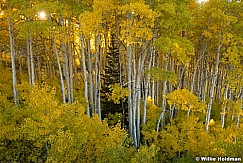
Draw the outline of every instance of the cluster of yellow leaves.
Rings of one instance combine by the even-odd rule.
[[[102,22],[102,18],[100,14],[101,13],[96,12],[92,12],[86,11],[84,13],[80,14],[79,20],[80,22],[80,30],[83,34],[89,38],[91,38],[92,34],[97,32],[97,31],[99,28],[99,26]]]
[[[243,108],[242,103],[243,105],[243,100],[241,99],[239,99],[235,101],[231,100],[225,100],[223,103],[222,107],[226,107],[226,116],[232,117],[230,116],[234,115],[232,116],[237,116],[239,115],[243,116]]]
[[[8,68],[4,69],[0,64],[0,73],[2,77],[0,79],[0,91],[2,94],[3,95],[7,97],[11,97],[12,95],[12,90],[11,83],[12,85],[11,69],[6,69]],[[0,56],[3,58],[1,59],[7,61],[11,59],[7,57],[11,57],[8,55],[6,57]]]
[[[34,155],[41,155],[42,158],[46,157],[46,162],[64,162],[62,161],[71,162],[108,162],[111,158],[115,159],[119,157],[114,153],[107,153],[113,150],[117,150],[126,153],[126,149],[124,146],[125,141],[130,142],[130,140],[126,140],[128,137],[127,133],[123,130],[119,124],[109,128],[107,121],[101,121],[97,115],[90,118],[84,113],[84,109],[80,104],[74,103],[73,105],[65,104],[60,104],[55,96],[56,90],[44,84],[40,86],[36,85],[31,87],[27,84],[17,86],[20,93],[22,104],[21,103],[22,108],[18,108],[14,107],[6,108],[8,105],[4,106],[4,110],[0,108],[0,125],[1,129],[0,134],[0,141],[15,141],[16,145],[24,141],[27,143],[22,145],[26,146],[31,143],[33,149],[37,149],[37,151],[33,151],[33,154],[28,155],[28,158],[23,158],[27,161],[37,162],[38,157]],[[0,161],[2,157],[6,157],[7,152],[4,152],[4,154],[0,154]],[[47,155],[39,154],[45,149]],[[6,148],[0,148],[2,153]],[[15,150],[21,150],[19,146]],[[13,160],[14,158],[9,158],[9,160]],[[131,148],[131,153],[134,151]]]
[[[94,11],[101,14],[104,17],[102,18],[107,18],[107,16],[110,16],[115,10],[117,8],[114,3],[114,0],[94,0],[92,7],[93,7],[93,11]]]
[[[159,132],[154,131],[150,132],[150,136],[147,132],[146,134],[145,141],[152,145],[156,145],[156,154],[158,157],[158,161],[168,160],[177,157],[178,153],[181,153],[182,157],[194,158],[197,156],[215,156],[213,157],[222,156],[226,156],[231,153],[232,150],[239,154],[240,153],[239,148],[236,150],[231,149],[231,148],[242,145],[241,139],[242,139],[241,135],[242,125],[239,129],[241,132],[235,132],[233,128],[222,129],[220,125],[215,124],[212,128],[209,133],[205,131],[205,127],[203,123],[199,121],[199,117],[191,116],[189,118],[183,117],[179,117],[170,122],[165,128],[166,129]],[[234,137],[239,137],[239,144],[234,143]]]
[[[148,70],[148,74],[150,75],[151,79],[161,81],[173,82],[171,83],[176,84],[177,82],[177,76],[174,72],[164,69],[153,67],[155,68],[150,68],[152,69]]]
[[[126,99],[127,96],[128,98],[129,93],[128,89],[121,87],[119,84],[115,83],[117,84],[111,85],[109,86],[111,93],[107,93],[106,95],[107,95],[109,101],[113,101],[116,104],[118,104],[122,101],[120,100],[125,101]]]
[[[146,125],[143,125],[142,127],[143,129],[141,131],[144,136],[144,139],[147,140],[151,140],[153,136],[159,134],[154,130],[156,127],[158,118],[159,118],[161,110],[161,108],[160,108],[154,104],[153,105],[151,97],[149,97],[147,98],[147,102],[146,119]],[[140,112],[143,113],[143,110]]]
[[[151,163],[157,161],[156,156],[157,153],[159,148],[152,144],[151,146],[141,146],[136,153],[135,152],[134,158],[131,159],[131,163]]]
[[[190,61],[190,56],[194,56],[195,55],[194,50],[194,48],[192,44],[188,39],[177,36],[170,36],[172,37],[161,38],[157,39],[156,42],[156,46],[160,47],[163,53],[171,54],[176,61],[180,64],[188,64]]]
[[[243,67],[241,66],[239,67],[233,67],[236,69],[232,70],[230,70],[226,73],[228,74],[225,81],[226,81],[226,83],[230,86],[228,87],[232,90],[230,91],[237,93],[235,92],[240,92],[241,89],[243,85],[243,81],[242,83],[243,77],[242,69]]]
[[[146,100],[147,104],[151,105],[151,103],[152,105],[154,100],[150,97],[152,96],[148,96]]]
[[[190,60],[191,59],[187,56],[190,55],[194,55],[194,50],[190,44],[186,44],[188,45],[184,44],[183,46],[182,42],[174,42],[172,45],[172,49],[171,47],[172,51],[171,50],[172,54],[178,62],[179,63],[184,63],[188,64]],[[178,43],[179,43],[180,43],[179,45]]]
[[[205,104],[204,104],[201,102],[199,102],[197,96],[196,96],[190,92],[190,91],[186,89],[181,89],[183,90],[178,89],[167,95],[166,96],[167,100],[169,105],[171,105],[175,104],[176,108],[183,110],[188,110],[189,108],[193,111],[198,111],[203,112],[205,108]]]
[[[65,130],[61,130],[58,134],[49,137],[49,141],[52,142],[52,147],[49,158],[48,157],[48,162],[61,162],[64,160],[69,162],[73,161],[78,162],[92,162],[96,160],[98,162],[106,162],[109,160],[109,156],[106,156],[106,151],[112,149],[117,149],[122,148],[123,143],[123,139],[127,136],[124,130],[123,131],[119,125],[112,127],[114,128],[109,128],[106,121],[101,122],[99,118],[96,116],[90,119],[86,115],[82,114],[69,121],[68,120],[69,124]]]
[[[126,38],[128,44],[139,42],[141,41],[141,39],[147,40],[151,40],[153,36],[151,28],[153,29],[155,17],[158,15],[151,9],[150,9],[148,5],[145,5],[143,1],[138,1],[140,2],[132,2],[128,5],[122,6],[118,8],[127,19],[124,19],[120,25],[122,27],[122,31],[121,32],[122,38]]]

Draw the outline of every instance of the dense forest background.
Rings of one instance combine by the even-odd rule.
[[[0,162],[142,162],[195,162],[195,156],[214,156],[243,157],[243,125],[241,121],[243,111],[243,2],[236,0],[211,0],[201,4],[193,0],[42,0],[0,0],[0,146]]]

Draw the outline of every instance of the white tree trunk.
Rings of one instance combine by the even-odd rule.
[[[84,49],[84,40],[82,34],[80,36],[80,42],[81,48],[80,46],[82,61],[83,68],[84,82],[85,90],[84,90],[86,105],[86,111],[88,116],[90,117],[89,101],[88,96],[88,84],[86,70],[85,56]]]
[[[167,91],[167,81],[164,81],[163,84],[163,95],[162,99],[163,97],[162,102],[162,112],[157,123],[157,126],[156,131],[159,131],[160,121],[162,125],[164,122],[164,117],[166,106],[166,100],[165,96]],[[170,55],[166,54],[165,65],[165,70],[169,69],[168,68],[169,56]],[[161,127],[163,130],[163,125]],[[162,123],[161,121],[162,119]]]
[[[194,93],[194,89],[193,91],[196,76],[197,71],[198,67],[199,64],[201,60],[204,56],[205,52],[207,48],[207,44],[206,44],[201,51],[201,53],[199,57],[197,59],[196,64],[194,68],[194,71],[192,79],[191,88],[190,87],[191,93]]]
[[[94,98],[93,87],[94,89],[93,83],[92,66],[91,54],[90,39],[87,39],[87,43],[88,55],[88,64],[89,80],[89,91],[90,103],[92,114],[96,113],[95,112],[94,107]]]
[[[99,63],[100,57],[100,34],[98,34],[96,43],[97,49],[96,55],[95,58],[95,81],[96,79],[95,85],[96,83],[95,88],[95,106],[96,114],[98,114],[101,120],[101,116],[100,101],[100,67],[101,69],[100,65],[100,61]]]
[[[131,94],[132,88],[131,90],[132,86],[132,82],[131,84],[132,81],[131,79],[132,69],[132,64],[131,49],[131,45],[127,45],[127,53],[126,51],[127,59],[127,70],[128,74],[127,77],[128,89],[130,93],[129,92],[128,99],[128,108],[129,124],[129,135],[132,136],[133,134],[133,115]]]
[[[73,90],[74,92],[73,87],[73,62],[72,51],[72,47],[70,42],[68,42],[68,48],[69,62],[69,81],[70,87],[69,85],[70,89],[70,101],[68,101],[72,104],[74,101],[74,99]]]
[[[144,100],[143,115],[143,124],[147,123],[146,122],[146,113],[147,99],[149,90],[150,78],[150,74],[148,74],[147,78],[145,80],[145,93],[144,97],[145,95]],[[153,46],[150,53],[150,58],[148,66],[148,70],[150,70],[153,56],[154,56],[154,49],[155,47]]]
[[[35,83],[35,74],[34,59],[33,52],[32,41],[33,43],[32,38],[32,34],[30,33],[29,43],[30,51],[30,58],[31,72],[31,84],[34,85]]]
[[[144,53],[140,54],[143,56],[141,58],[141,56],[139,57],[138,68],[137,79],[136,83],[136,87],[137,93],[136,91],[137,97],[137,147],[139,146],[140,138],[140,133],[141,135],[140,131],[141,117],[140,113],[141,97],[141,85],[142,71],[144,67],[144,63],[147,55],[147,51],[145,48]]]
[[[225,124],[225,119],[226,105],[227,96],[228,92],[228,84],[225,91],[224,100],[224,102],[225,104],[224,104],[221,117],[221,121],[222,125],[221,125],[223,129]]]
[[[210,97],[208,107],[206,118],[206,131],[208,131],[209,127],[210,118],[212,106],[214,94],[214,90],[216,86],[217,76],[218,72],[219,60],[220,52],[222,44],[221,43],[221,35],[220,38],[217,50],[216,57],[216,61],[213,74],[212,79],[212,83],[210,91]]]
[[[17,106],[19,102],[18,99],[17,94],[17,90],[16,86],[17,84],[16,75],[15,60],[15,56],[14,43],[13,41],[14,37],[13,24],[10,18],[8,18],[8,29],[10,41],[10,54],[11,58],[12,72],[12,78],[13,92],[15,105]]]
[[[154,105],[155,95],[155,82],[156,81],[152,80],[151,93],[152,102]],[[152,67],[156,66],[155,65],[155,55],[153,55],[152,62]],[[155,53],[154,51],[153,53]]]
[[[30,85],[31,83],[31,74],[30,61],[30,51],[29,42],[29,38],[27,41],[27,63],[28,75],[28,79]]]
[[[63,59],[62,57],[63,61],[63,70],[66,82],[67,92],[68,102],[72,101],[71,100],[70,86],[69,75],[68,59],[67,57],[66,46],[64,43],[61,43],[62,53]]]
[[[58,64],[58,66],[60,78],[62,91],[63,103],[66,103],[65,90],[63,78],[61,65],[58,52],[56,42],[54,36],[54,31],[52,35],[53,39],[53,43],[56,57]]]

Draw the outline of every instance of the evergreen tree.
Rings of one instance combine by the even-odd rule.
[[[114,35],[112,35],[110,44],[106,57],[106,62],[104,74],[102,76],[103,82],[101,92],[101,101],[103,106],[102,115],[103,113],[102,117],[107,117],[108,114],[115,114],[116,112],[121,113],[122,113],[122,107],[120,102],[120,104],[116,104],[112,101],[109,101],[108,98],[107,94],[111,93],[110,86],[111,86],[117,83],[120,84],[120,70],[119,53],[119,49],[117,48]]]

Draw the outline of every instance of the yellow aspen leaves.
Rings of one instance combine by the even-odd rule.
[[[215,121],[212,119],[210,119],[209,124],[209,126],[214,126],[215,125]]]
[[[203,111],[205,108],[205,104],[202,103],[198,101],[198,98],[188,90],[187,89],[183,89],[181,90],[179,89],[167,95],[166,96],[167,100],[169,105],[171,105],[175,104],[176,108],[187,111],[189,108],[193,111],[198,111],[203,112]]]
[[[156,14],[153,10],[149,8],[149,6],[144,4],[144,2],[132,2],[128,5],[122,6],[119,8],[124,16],[126,16],[126,20],[125,18],[120,25],[121,25],[122,29],[121,33],[123,38],[126,38],[127,42],[128,43],[132,43],[141,42],[141,39],[146,40],[151,40],[153,36],[152,31],[153,26],[154,28],[154,22],[156,15]]]
[[[111,93],[112,94],[107,94],[108,98],[109,101],[113,101],[115,104],[119,104],[121,101],[125,101],[126,97],[130,94],[129,93],[128,89],[122,87],[118,84],[113,84],[115,85],[111,85],[109,86]]]
[[[85,11],[84,13],[80,14],[79,20],[80,22],[80,31],[85,34],[85,36],[89,37],[89,39],[92,35],[93,34],[97,32],[99,28],[99,26],[102,21],[102,19],[101,15],[97,12],[93,12]]]

